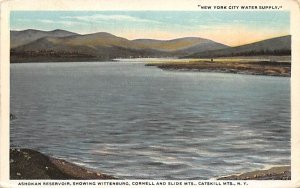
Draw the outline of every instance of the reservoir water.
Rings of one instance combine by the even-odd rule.
[[[148,67],[144,66],[145,61],[120,61],[112,62],[50,63],[39,63],[11,64],[10,111],[18,118],[10,123],[10,145],[35,149],[49,155],[61,158],[108,174],[127,179],[204,179],[252,170],[261,169],[270,165],[290,165],[290,78],[216,73],[184,72],[164,71],[155,67]]]

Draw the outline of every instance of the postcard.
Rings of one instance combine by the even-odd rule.
[[[120,0],[106,1],[87,0],[63,1],[12,0],[2,2],[0,9],[1,29],[0,33],[1,73],[0,183],[1,187],[214,187],[300,187],[299,156],[300,113],[299,80],[299,52],[300,4],[296,1],[205,1],[201,0],[175,1]]]

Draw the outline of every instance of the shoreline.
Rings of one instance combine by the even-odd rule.
[[[149,63],[144,66],[154,66],[163,70],[172,71],[178,71],[201,72],[206,72],[227,73],[239,74],[254,75],[274,76],[285,77],[291,77],[291,63],[287,62],[263,61],[251,61],[247,62],[237,61],[216,61],[212,59],[211,61],[204,61],[182,62],[173,62],[153,63]]]
[[[163,70],[167,71],[190,72],[198,72],[229,73],[233,74],[256,75],[266,76],[287,77],[291,77],[291,62],[286,60],[286,56],[273,60],[261,59],[254,59],[248,58],[246,61],[242,56],[240,60],[233,57],[231,58],[200,59],[196,59],[184,60],[176,59],[176,61],[161,61],[149,63],[145,63],[145,66],[154,66]],[[48,58],[47,60],[43,61],[13,61],[9,63],[14,64],[39,63],[58,63],[62,62],[67,63],[85,62],[89,62],[118,61],[115,59],[96,59],[92,60],[82,59],[78,59],[75,62],[74,59],[56,59],[50,62]]]
[[[225,176],[217,177],[216,180],[290,180],[291,178],[291,167],[289,166],[275,166],[266,169],[247,172]]]
[[[50,157],[39,152],[35,150],[30,149],[16,148],[10,148],[10,179],[14,180],[27,179],[25,180],[41,179],[64,180],[104,180],[115,180],[119,179],[119,178],[89,169],[69,162],[65,160],[56,158]],[[237,175],[231,175],[213,178],[215,180],[291,180],[291,171],[290,166],[277,166],[264,170],[257,170],[249,172],[242,173]]]
[[[47,156],[35,150],[30,149],[18,148],[10,148],[10,179],[14,180],[25,179],[29,180],[38,179],[68,180],[87,180],[96,179],[100,180],[117,179],[116,177],[104,174],[69,162],[65,160]]]

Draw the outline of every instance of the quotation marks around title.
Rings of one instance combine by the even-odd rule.
[[[283,6],[212,6],[200,5],[199,3],[198,7],[202,10],[279,10],[283,8]]]

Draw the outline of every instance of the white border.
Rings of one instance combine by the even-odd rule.
[[[292,108],[291,121],[292,125],[291,132],[292,154],[291,158],[292,172],[292,181],[262,181],[246,181],[248,185],[243,187],[280,187],[284,188],[293,187],[300,187],[300,129],[299,125],[300,119],[300,65],[300,3],[296,0],[270,0],[263,2],[256,0],[247,1],[245,0],[12,0],[10,1],[2,1],[0,7],[0,67],[0,120],[1,124],[0,129],[0,151],[1,155],[0,166],[0,187],[29,187],[27,186],[16,186],[21,181],[10,181],[9,177],[9,91],[9,16],[10,10],[184,10],[199,11],[198,4],[205,5],[272,5],[283,6],[282,10],[289,10],[291,14],[292,53],[292,62],[291,93]],[[185,186],[184,187],[223,187],[222,186]],[[184,186],[153,186],[156,187],[182,187]],[[113,186],[92,186],[95,187],[115,187]],[[146,187],[144,186],[130,186],[133,187]],[[35,181],[38,182],[50,182],[48,181]],[[133,182],[136,180],[131,180],[127,182]],[[199,180],[194,182],[204,182]],[[81,186],[71,186],[74,187],[83,187]],[[48,186],[52,188],[57,186]],[[59,182],[67,182],[65,181],[56,181]],[[136,181],[142,182],[140,179]],[[208,182],[215,182],[213,181],[205,181]],[[226,182],[224,181],[216,181],[219,182]]]

